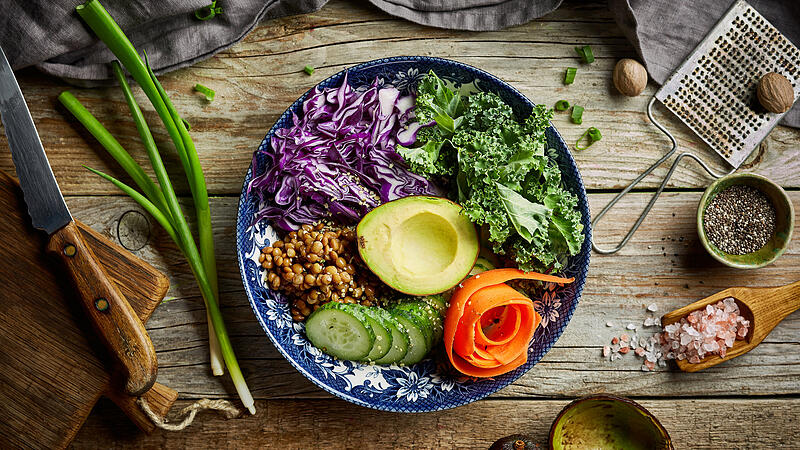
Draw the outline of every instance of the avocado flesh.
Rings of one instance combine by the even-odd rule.
[[[357,226],[358,246],[362,259],[369,269],[385,283],[394,289],[407,294],[419,296],[435,294],[450,289],[467,276],[475,263],[479,250],[479,243],[476,228],[461,212],[462,207],[444,198],[424,196],[413,196],[402,198],[382,205],[366,214]]]

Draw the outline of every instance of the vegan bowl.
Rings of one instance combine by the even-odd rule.
[[[237,219],[238,256],[245,289],[257,318],[273,343],[292,365],[324,390],[360,405],[409,413],[447,409],[485,397],[519,378],[553,346],[575,310],[588,268],[590,244],[589,213],[581,178],[563,140],[547,120],[549,112],[535,105],[513,88],[484,71],[457,62],[429,57],[398,57],[372,61],[332,75],[299,99],[279,119],[261,144],[246,175]],[[493,267],[512,267],[491,278],[500,283],[490,290],[514,293],[524,299],[510,302],[523,308],[509,308],[504,302],[489,303],[486,317],[477,319],[479,335],[468,337],[496,343],[490,355],[474,347],[474,342],[450,327],[455,336],[447,336],[448,298],[452,292],[466,299],[460,278],[474,264],[471,286],[485,287],[478,271]],[[415,225],[412,228],[437,238],[415,236],[408,248],[431,253],[427,265],[449,277],[429,277],[425,282],[414,283],[426,265],[414,260],[404,248],[367,250],[366,241],[377,231],[391,229],[392,222]],[[355,231],[358,256],[350,248],[317,255],[339,271],[336,289],[327,287],[335,279],[302,272],[322,269],[309,260],[305,237],[313,247],[315,236],[342,245],[340,238]],[[286,238],[296,240],[303,226],[314,227],[312,236],[303,236],[305,258],[286,266],[270,280],[264,250],[271,247],[272,266],[281,241],[280,259],[287,251]],[[355,278],[382,280],[376,288],[385,289],[366,305],[354,296],[359,287]],[[467,164],[458,160],[487,153],[514,150],[514,154],[489,164],[476,159]],[[521,274],[541,280],[515,290],[504,284]],[[482,257],[475,264],[477,232],[472,238],[466,219],[481,229]],[[494,370],[456,369],[454,358]],[[369,215],[383,224],[381,226],[352,227]],[[400,349],[378,345],[400,335]],[[309,305],[310,296],[330,295],[326,303]],[[415,206],[387,210],[399,198]],[[514,336],[519,331],[526,340],[521,352]],[[310,292],[302,303],[294,301],[299,292]],[[442,200],[415,202],[409,196]],[[454,344],[445,351],[440,339]],[[475,313],[468,304],[458,310]],[[322,185],[319,176],[333,181]],[[548,272],[553,275],[536,275],[533,271]],[[297,260],[297,246],[290,249]]]

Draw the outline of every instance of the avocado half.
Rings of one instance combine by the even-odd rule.
[[[428,196],[409,196],[386,203],[372,210],[362,218],[356,229],[360,256],[369,269],[386,284],[396,290],[410,295],[421,296],[435,294],[448,290],[463,280],[475,264],[480,248],[477,231],[471,221],[461,213],[461,206],[445,198]]]

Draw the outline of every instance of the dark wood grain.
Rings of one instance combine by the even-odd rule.
[[[422,450],[461,449],[486,450],[496,439],[511,434],[526,433],[546,450],[549,429],[557,414],[570,400],[519,398],[481,401],[449,410],[423,414],[403,414],[372,410],[337,399],[303,400],[260,400],[256,402],[257,415],[228,420],[213,412],[200,413],[191,427],[179,432],[157,431],[148,437],[129,425],[119,425],[125,420],[108,401],[99,404],[73,443],[75,449],[135,448],[139,449],[172,448],[191,449],[256,449],[273,448],[282,450],[343,449],[418,449]],[[799,432],[796,421],[800,398],[756,398],[749,399],[636,399],[639,403],[655,415],[668,431],[676,449],[703,450],[797,449]],[[181,399],[175,406],[176,411],[193,402]]]
[[[68,444],[101,394],[112,389],[112,381],[104,360],[104,349],[92,343],[92,329],[78,303],[68,276],[58,262],[45,253],[47,235],[31,227],[18,186],[14,180],[0,172],[0,226],[4,242],[0,249],[0,285],[3,291],[0,300],[0,430],[0,448],[34,447],[41,448],[60,448]],[[168,289],[168,281],[161,273],[82,224],[78,223],[82,236],[143,322],[149,317]]]
[[[316,13],[262,22],[241,42],[207,60],[159,77],[178,110],[190,123],[209,188],[220,274],[221,308],[246,378],[256,398],[258,414],[228,421],[204,411],[186,431],[142,434],[109,401],[101,401],[74,442],[75,448],[485,448],[498,437],[519,431],[533,434],[542,443],[557,411],[575,397],[600,391],[635,397],[661,420],[679,448],[702,449],[797,448],[800,401],[800,312],[789,315],[754,352],[699,373],[683,373],[671,366],[652,373],[641,372],[641,361],[630,354],[613,364],[601,356],[602,345],[625,331],[626,324],[641,324],[648,304],[656,303],[661,314],[731,286],[773,286],[795,282],[800,271],[800,237],[797,232],[789,250],[774,265],[747,272],[721,266],[706,254],[696,237],[696,208],[703,188],[712,180],[693,161],[680,165],[664,194],[631,243],[616,255],[593,255],[588,280],[578,309],[557,344],[532,371],[489,399],[448,411],[419,415],[402,415],[369,410],[333,398],[305,378],[284,359],[265,336],[245,298],[235,256],[236,200],[253,151],[281,112],[302,93],[335,72],[370,59],[399,55],[424,55],[450,58],[485,69],[513,85],[535,102],[550,105],[563,98],[586,107],[583,126],[572,125],[567,114],[557,114],[552,122],[571,146],[590,125],[602,129],[603,139],[584,152],[574,152],[594,212],[667,150],[670,142],[648,122],[644,109],[658,86],[651,82],[643,94],[631,99],[615,92],[610,76],[616,60],[637,55],[613,21],[606,2],[566,0],[557,11],[529,23],[493,32],[465,32],[424,27],[385,14],[367,2],[333,0]],[[17,74],[55,172],[75,216],[108,235],[115,235],[120,215],[138,207],[113,186],[81,169],[84,163],[126,180],[125,173],[90,136],[59,107],[55,96],[69,88],[152,175],[147,158],[119,88],[78,88],[29,68]],[[160,359],[159,381],[181,391],[181,408],[202,397],[237,399],[230,377],[212,377],[208,363],[208,333],[203,302],[190,270],[166,234],[153,225],[149,244],[134,253],[168,274],[173,288],[147,325]],[[800,130],[778,126],[742,166],[790,188],[796,210],[800,204]],[[593,233],[603,245],[619,241],[652,194],[638,191],[628,196]],[[723,161],[663,107],[656,105],[654,115],[673,132],[681,148],[704,156],[716,170],[727,170]],[[183,204],[191,209],[187,183],[170,140],[147,101],[143,106],[177,190],[184,195]],[[574,85],[563,85],[564,68],[579,64],[573,46],[590,44],[597,60],[580,68]],[[218,95],[212,104],[191,92],[196,82],[214,88]],[[653,192],[669,168],[665,164],[638,187]],[[12,167],[9,155],[0,151],[0,169]],[[301,71],[307,63],[317,69],[311,77]],[[638,331],[647,336],[655,331],[653,327]]]
[[[121,382],[126,393],[132,396],[139,396],[148,391],[155,383],[157,372],[157,364],[156,353],[143,325],[130,305],[124,298],[115,284],[110,280],[91,249],[85,242],[75,222],[71,222],[51,235],[46,249],[61,260],[72,278],[78,299],[95,332],[95,337],[99,339],[116,365],[117,382]]]

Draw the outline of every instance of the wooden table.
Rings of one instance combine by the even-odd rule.
[[[173,447],[386,448],[397,446],[421,448],[486,447],[496,438],[519,431],[532,434],[543,444],[557,411],[575,397],[603,391],[632,397],[654,412],[670,432],[678,448],[774,448],[800,445],[800,313],[788,317],[754,352],[701,373],[685,374],[670,368],[644,374],[640,360],[630,355],[614,364],[601,357],[601,348],[628,323],[641,324],[647,304],[656,303],[662,313],[732,285],[775,286],[800,279],[800,232],[784,256],[769,267],[744,273],[718,265],[702,250],[695,232],[695,213],[699,197],[710,180],[694,163],[685,162],[634,239],[617,256],[594,255],[581,303],[564,335],[542,361],[515,383],[485,400],[452,410],[422,415],[400,415],[361,408],[326,394],[297,372],[279,355],[256,322],[244,294],[235,257],[234,220],[242,179],[253,151],[281,112],[300,94],[324,78],[344,68],[374,58],[396,55],[431,55],[455,59],[484,69],[513,84],[534,101],[551,105],[563,98],[586,107],[583,126],[571,125],[565,113],[555,115],[554,124],[571,143],[589,126],[601,128],[604,138],[588,150],[574,153],[586,184],[593,212],[669,148],[667,139],[646,120],[645,105],[657,87],[652,82],[642,96],[625,99],[612,88],[611,71],[618,58],[636,56],[602,3],[567,3],[543,19],[499,32],[473,33],[427,28],[394,18],[364,3],[351,0],[332,2],[316,13],[264,23],[235,47],[197,65],[160,77],[179,111],[190,121],[211,194],[224,314],[244,373],[257,400],[258,414],[234,421],[204,412],[188,430],[141,435],[109,401],[100,403],[74,442],[75,448]],[[175,246],[152,222],[140,229],[136,205],[110,185],[80,167],[83,163],[122,177],[121,169],[57,106],[56,95],[68,87],[64,82],[24,69],[19,77],[56,175],[74,216],[112,237],[130,243],[144,237],[148,243],[135,253],[169,274],[172,286],[167,298],[147,323],[160,363],[158,380],[181,393],[180,407],[202,397],[235,399],[229,377],[214,378],[209,371],[205,313],[196,284]],[[764,174],[787,188],[800,211],[800,130],[777,127],[742,169]],[[143,165],[149,166],[119,89],[71,89]],[[595,232],[598,243],[619,242],[667,170],[661,168],[619,206]],[[656,116],[667,123],[683,149],[698,151],[722,170],[725,164],[662,107],[656,107]],[[573,46],[590,43],[597,58],[593,65],[579,65]],[[217,97],[211,105],[190,90],[197,81],[216,90]],[[576,83],[568,87],[561,83],[566,66],[579,66]],[[174,152],[165,151],[175,181],[182,179]],[[8,152],[0,151],[0,169],[14,173]],[[171,148],[163,128],[153,127],[159,141]],[[301,72],[307,63],[317,68],[312,77]],[[186,183],[177,182],[185,196]]]

